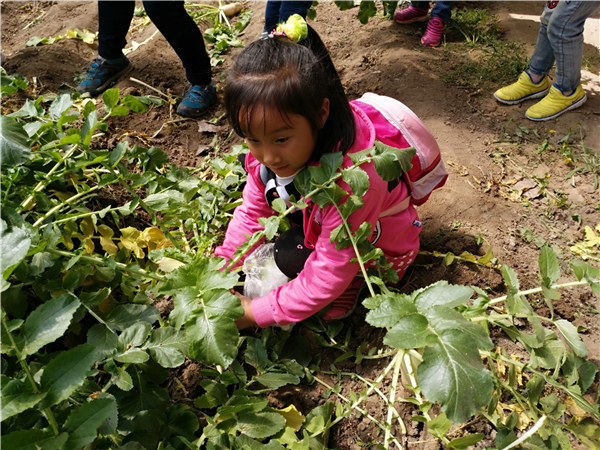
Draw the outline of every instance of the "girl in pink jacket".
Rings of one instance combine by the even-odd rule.
[[[250,152],[245,157],[245,168],[249,176],[243,192],[243,203],[235,211],[222,246],[216,250],[215,255],[229,259],[248,236],[263,228],[258,219],[276,214],[271,205],[275,198],[300,197],[293,185],[293,178],[305,166],[315,164],[324,153],[338,151],[345,154],[343,167],[353,165],[347,154],[373,147],[375,138],[385,141],[386,135],[392,141],[410,146],[398,131],[375,108],[360,100],[348,102],[338,75],[324,45],[315,31],[309,28],[307,37],[298,43],[280,37],[263,39],[253,42],[239,55],[227,80],[225,91],[225,102],[229,121],[238,135],[245,138]],[[352,247],[339,250],[330,241],[330,233],[343,222],[334,206],[322,208],[310,203],[310,207],[292,214],[290,219],[296,226],[281,236],[275,244],[278,267],[292,280],[262,297],[252,299],[239,295],[246,315],[236,322],[239,329],[255,324],[264,327],[274,324],[284,325],[301,321],[330,305],[323,318],[329,320],[343,318],[353,311],[361,282],[358,263],[350,262],[356,256]],[[382,181],[371,162],[361,166],[369,176],[370,187],[364,196],[364,206],[349,217],[353,232],[365,221],[372,225],[371,242],[382,250],[401,278],[418,253],[421,226],[406,185],[401,179],[391,182]],[[339,186],[347,192],[352,192],[346,183],[339,181]]]

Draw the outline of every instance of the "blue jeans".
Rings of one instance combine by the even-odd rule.
[[[451,18],[451,14],[454,1],[436,1],[430,13],[430,17],[436,17],[440,18],[444,22],[448,22]],[[411,5],[418,8],[425,9],[429,9],[429,1],[411,1]]]
[[[265,23],[263,31],[268,32],[273,31],[278,23],[285,22],[292,14],[299,14],[304,18],[306,18],[307,12],[310,8],[312,4],[312,1],[276,1],[268,0],[265,11]]]
[[[580,85],[583,50],[583,33],[585,20],[600,6],[600,1],[566,1],[548,1],[540,18],[541,22],[539,33],[534,52],[530,61],[529,72],[536,75],[546,75],[556,59],[556,80],[555,84],[562,92],[575,90]]]

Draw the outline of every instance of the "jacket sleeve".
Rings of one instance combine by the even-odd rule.
[[[276,323],[282,325],[303,320],[322,309],[343,293],[360,269],[357,262],[349,262],[356,256],[352,246],[338,251],[329,240],[331,232],[343,222],[335,207],[329,206],[322,211],[321,230],[315,246],[315,251],[310,255],[298,277],[272,291],[265,296],[254,298],[252,302],[253,314],[259,326],[265,327]],[[352,214],[349,219],[353,232],[364,222],[369,222],[373,227],[377,221],[386,197],[385,185],[378,183],[372,183],[364,198],[364,206]],[[349,187],[342,181],[339,186],[349,193]]]
[[[260,183],[256,178],[256,174],[250,169],[247,179],[246,185],[243,191],[242,204],[235,209],[232,219],[228,226],[225,239],[222,245],[215,250],[215,255],[230,260],[237,249],[240,246],[255,232],[265,228],[257,222],[259,218],[272,216],[276,213],[267,202],[264,193],[264,189]],[[245,259],[260,243],[259,241],[236,265],[236,267],[242,265]]]

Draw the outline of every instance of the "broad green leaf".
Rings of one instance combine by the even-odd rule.
[[[241,412],[238,416],[237,428],[243,433],[252,438],[259,439],[263,439],[275,434],[284,428],[285,424],[285,418],[279,414],[267,412],[257,413]]]
[[[127,141],[122,141],[117,144],[115,148],[111,152],[108,162],[109,166],[113,168],[118,164],[126,153],[129,147]]]
[[[171,434],[175,436],[185,435],[183,436],[192,436],[198,430],[200,426],[198,418],[190,409],[187,405],[181,404],[176,404],[167,409],[167,427]]]
[[[188,345],[185,337],[172,327],[165,327],[153,330],[149,341],[144,345],[143,349],[147,350],[155,361],[163,367],[168,368],[173,368],[183,364]]]
[[[504,265],[502,268],[502,272],[504,281],[510,289],[515,290],[513,291],[518,291],[520,287],[519,281],[516,274],[514,270],[508,266]]]
[[[114,356],[114,360],[124,363],[140,364],[145,362],[149,359],[149,355],[144,351],[138,348],[132,347],[132,348]]]
[[[400,318],[410,314],[414,314],[418,312],[416,307],[409,296],[402,294],[390,293],[377,295],[366,299],[362,304],[367,308],[372,310],[367,313],[366,319],[367,323],[377,327],[382,327],[389,328],[395,325]]]
[[[373,156],[373,162],[375,166],[376,171],[383,180],[389,182],[397,179],[401,176],[403,172],[401,166],[396,160],[393,154],[389,153],[384,153],[384,154]]]
[[[258,412],[263,410],[268,404],[268,398],[260,397],[233,396],[226,406],[222,406],[217,409],[217,412],[221,417],[247,410],[251,410],[253,412]]]
[[[17,450],[27,450],[54,449],[58,450],[66,441],[68,437],[68,433],[62,433],[55,437],[51,429],[41,430],[43,429],[29,429],[25,430],[16,431],[0,437],[0,447],[4,449]]]
[[[97,350],[97,356],[100,361],[116,352],[115,351],[117,346],[117,335],[103,324],[96,324],[90,328],[87,334],[87,342],[90,344],[95,346]]]
[[[106,111],[109,112],[118,104],[119,98],[120,90],[117,88],[106,89],[102,95],[103,103],[104,101]]]
[[[303,168],[294,178],[294,185],[298,191],[302,196],[306,196],[313,188],[311,181],[311,177],[310,172],[308,167]]]
[[[354,0],[338,0],[334,1],[335,5],[341,10],[339,11],[345,11],[349,9],[353,8],[357,5],[356,4]]]
[[[119,105],[115,107],[110,111],[110,116],[124,116],[129,114],[129,108],[126,108],[128,107],[121,105]]]
[[[36,308],[27,318],[21,329],[21,333],[24,340],[24,346],[23,351],[25,355],[32,355],[45,345],[53,342],[64,334],[69,326],[72,318],[75,312],[80,306],[80,302],[77,298],[70,294],[63,294],[50,300]]]
[[[86,149],[90,143],[95,129],[101,125],[101,123],[97,118],[97,111],[93,110],[86,116],[86,118],[81,129],[81,140],[82,144]]]
[[[104,370],[112,376],[111,381],[114,384],[120,389],[124,391],[130,391],[134,387],[132,378],[130,374],[122,367],[116,365],[113,359],[109,359],[104,365]]]
[[[164,212],[168,211],[176,205],[185,204],[186,202],[184,195],[180,192],[175,190],[168,190],[166,191],[149,195],[145,200],[144,198],[144,203],[150,208],[157,211]]]
[[[484,368],[476,343],[471,337],[459,330],[449,329],[440,334],[438,344],[425,348],[423,355],[423,361],[417,369],[418,380],[423,393],[428,400],[434,402],[440,402],[442,409],[450,420],[456,423],[464,423],[480,408],[486,405],[491,399],[493,386],[490,373]]]
[[[128,107],[133,111],[139,113],[145,113],[148,109],[147,105],[145,104],[138,98],[127,93],[121,100],[121,104]]]
[[[486,436],[482,433],[478,433],[474,434],[471,434],[454,439],[447,444],[446,443],[447,448],[451,448],[459,450],[463,450],[469,447],[474,445],[482,440]]]
[[[274,237],[279,228],[280,220],[279,216],[272,216],[268,218],[262,218],[262,217],[258,219],[259,224],[264,226],[265,237],[270,240]]]
[[[542,247],[539,258],[539,263],[540,273],[543,280],[544,286],[549,287],[553,283],[557,281],[560,277],[560,269],[557,257],[556,256],[550,247],[546,245],[547,246]]]
[[[564,356],[566,349],[562,341],[557,338],[556,334],[549,330],[545,329],[543,330],[545,335],[542,347],[536,348],[531,348],[524,341],[523,343],[530,356],[530,360],[529,365],[533,368],[541,367],[547,369],[555,369]]]
[[[420,348],[426,346],[431,339],[435,339],[433,332],[428,328],[429,323],[426,317],[420,314],[411,314],[403,317],[391,328],[384,338],[384,343],[394,348],[405,349]]]
[[[67,448],[78,449],[94,441],[97,435],[97,431],[101,424],[109,417],[117,413],[117,408],[115,400],[111,398],[97,398],[89,402],[81,405],[72,410],[63,427],[65,431],[69,433],[69,437],[65,446]]]
[[[202,409],[207,409],[219,406],[226,402],[228,397],[227,387],[223,384],[207,378],[200,383],[201,387],[207,392],[195,400],[195,407]]]
[[[128,396],[119,401],[119,414],[126,418],[132,418],[140,412],[153,409],[164,410],[168,406],[170,398],[168,390],[153,384],[141,383],[143,384],[137,384]]]
[[[304,438],[307,439],[307,432],[311,434],[319,433],[319,435],[313,438],[310,438],[310,449],[319,450],[326,450],[328,447],[328,443],[330,430],[329,426],[331,423],[332,416],[334,411],[334,402],[329,401],[315,408],[307,415],[303,430]]]
[[[355,211],[363,207],[364,206],[364,202],[362,198],[355,195],[350,195],[347,199],[345,203],[341,207],[341,215],[346,221],[350,215]],[[332,234],[333,236],[333,231]],[[331,235],[330,238],[331,240]]]
[[[493,348],[493,344],[485,328],[478,324],[465,319],[460,313],[446,306],[436,306],[428,310],[425,314],[431,326],[435,331],[435,333],[440,334],[445,331],[454,329],[459,330],[466,335],[470,336],[476,343],[480,350],[489,350]]]
[[[48,363],[41,378],[41,383],[42,391],[47,394],[41,404],[42,409],[51,406],[69,397],[83,382],[87,373],[96,361],[96,349],[93,345],[87,344],[83,344],[72,349],[62,352]]]
[[[14,269],[27,254],[31,244],[31,239],[25,227],[26,226],[14,226],[10,229],[5,221],[0,218],[0,271],[2,276],[7,279]]]
[[[587,348],[583,342],[577,331],[577,328],[571,323],[565,320],[556,320],[554,323],[569,346],[574,354],[582,358],[586,358],[588,354]]]
[[[256,378],[257,381],[271,389],[277,389],[288,384],[292,384],[296,385],[300,382],[300,378],[295,375],[287,373],[267,373],[257,377]]]
[[[142,345],[146,340],[150,334],[152,328],[150,324],[146,322],[140,322],[132,325],[126,329],[119,335],[118,340],[118,347],[119,351],[124,351],[129,348],[134,347],[138,347]]]
[[[415,304],[420,312],[423,312],[429,308],[440,305],[446,306],[451,308],[463,304],[472,297],[473,291],[470,287],[455,285],[451,285],[446,281],[440,281],[419,291],[415,298]]]
[[[33,393],[33,388],[29,382],[26,383],[17,379],[13,379],[0,390],[0,402],[1,406],[0,417],[0,421],[3,421],[8,418],[24,411],[34,406],[44,398],[45,394],[39,392],[37,393]]]
[[[49,109],[48,108],[48,113],[51,118],[55,120],[59,119],[63,114],[65,112],[73,105],[73,101],[71,99],[69,94],[64,94],[57,97],[52,103]]]
[[[367,24],[370,17],[374,17],[377,12],[377,7],[374,1],[361,1],[358,14],[359,21],[363,24]]]
[[[46,269],[53,266],[56,260],[54,256],[47,252],[41,252],[34,254],[30,266],[30,274],[34,276],[38,276],[42,274]]]
[[[592,449],[596,449],[600,448],[600,428],[591,417],[587,417],[583,418],[573,417],[567,427],[581,442],[587,448]]]
[[[258,373],[262,373],[267,366],[270,362],[267,354],[267,350],[261,340],[252,337],[246,339],[247,344],[246,347],[245,359],[247,363],[257,369]]]
[[[340,152],[330,152],[332,153],[327,153],[322,156],[319,161],[320,167],[322,171],[322,174],[324,177],[322,184],[331,179],[337,174],[337,170],[341,165],[343,161],[344,155]]]
[[[182,324],[187,320],[191,312],[201,306],[201,295],[214,289],[232,289],[240,276],[229,271],[219,271],[224,262],[216,259],[202,258],[193,263],[180,267],[167,275],[168,280],[162,293],[174,295],[174,309],[170,315],[171,324],[177,329],[181,328]]]
[[[237,342],[239,334],[234,321],[243,316],[244,312],[239,299],[224,288],[206,293],[201,297],[201,307],[192,312],[186,322],[186,338],[190,344],[189,351],[192,358],[207,365],[219,364],[225,367],[229,366],[237,354]]]
[[[362,168],[355,166],[342,170],[342,178],[350,187],[354,195],[360,197],[364,196],[367,191],[369,187],[369,179],[368,175]]]
[[[237,450],[284,450],[284,446],[275,440],[271,440],[266,444],[257,441],[244,434],[241,434],[235,438],[235,444],[233,448]]]
[[[29,138],[22,125],[15,120],[6,116],[0,116],[0,160],[3,167],[12,167],[21,165],[28,161],[31,153],[29,145]]]
[[[155,307],[150,305],[124,304],[116,307],[107,317],[105,323],[114,330],[122,331],[134,324],[140,321],[144,321],[152,325],[160,317],[160,313]]]

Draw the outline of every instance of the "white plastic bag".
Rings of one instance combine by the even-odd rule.
[[[243,265],[243,270],[246,276],[243,295],[251,299],[266,295],[272,290],[288,282],[288,277],[280,271],[275,262],[274,255],[274,243],[267,243],[259,246],[245,261]]]

